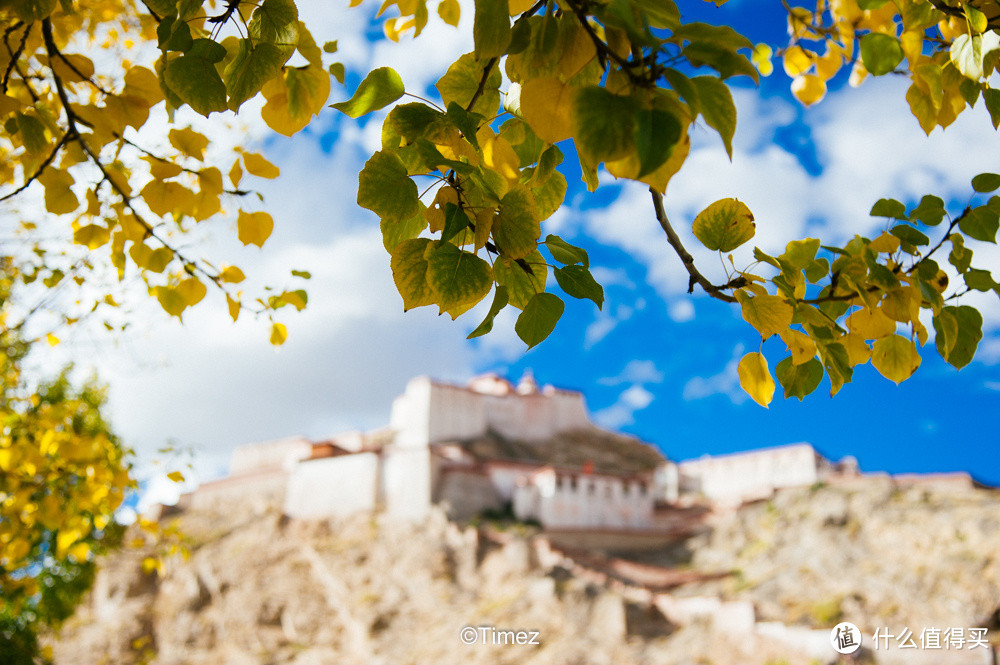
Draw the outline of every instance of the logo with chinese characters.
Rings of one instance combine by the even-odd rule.
[[[859,650],[861,646],[862,636],[860,629],[854,624],[847,622],[842,622],[833,628],[830,635],[831,645],[837,653],[844,654],[852,654]]]

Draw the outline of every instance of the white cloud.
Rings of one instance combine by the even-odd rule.
[[[628,362],[620,374],[614,377],[604,377],[597,382],[602,385],[619,385],[623,383],[639,384],[654,383],[659,383],[663,381],[664,375],[657,367],[653,360],[641,360],[635,359]]]
[[[644,409],[650,405],[654,398],[653,394],[639,385],[632,385],[620,394],[615,403],[604,409],[597,411],[594,415],[594,421],[610,429],[618,429],[624,426],[634,423],[634,414],[638,411]]]
[[[720,373],[706,377],[697,376],[688,380],[683,389],[683,399],[687,401],[693,401],[719,394],[726,395],[735,404],[742,404],[748,397],[739,384],[739,379],[737,369],[739,361],[745,349],[744,344],[739,344],[734,348],[732,356]]]

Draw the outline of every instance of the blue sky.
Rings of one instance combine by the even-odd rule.
[[[220,473],[233,444],[301,433],[316,437],[385,424],[392,399],[416,373],[462,382],[482,371],[498,371],[515,379],[529,368],[540,382],[582,390],[597,421],[655,443],[674,460],[807,440],[832,459],[854,454],[867,471],[968,471],[983,481],[1000,485],[1000,442],[994,418],[1000,410],[1000,313],[995,297],[967,301],[986,308],[987,328],[979,359],[959,373],[942,362],[929,343],[917,376],[897,387],[866,366],[831,400],[828,381],[804,401],[776,399],[766,411],[744,396],[735,377],[739,356],[758,347],[760,339],[731,306],[686,292],[686,274],[664,241],[645,190],[602,176],[602,190],[588,195],[570,165],[567,206],[542,226],[587,248],[608,297],[602,313],[588,301],[570,301],[553,337],[528,353],[513,334],[513,316],[501,316],[490,336],[470,343],[463,338],[481,320],[481,307],[454,322],[425,308],[404,315],[379,238],[377,218],[354,205],[358,170],[377,145],[381,114],[359,123],[330,110],[293,139],[275,138],[245,117],[264,152],[282,168],[282,178],[261,188],[278,224],[263,254],[218,242],[218,252],[245,265],[254,280],[283,280],[293,267],[313,271],[308,310],[286,319],[290,336],[283,349],[270,349],[263,322],[229,323],[223,302],[205,302],[179,326],[155,311],[127,337],[102,350],[94,364],[111,386],[112,417],[121,432],[145,456],[168,440],[201,449],[198,467],[203,479]],[[733,163],[727,159],[717,135],[703,128],[694,131],[692,155],[667,192],[667,210],[704,271],[717,276],[718,258],[695,247],[689,223],[700,209],[718,198],[736,196],[748,203],[758,219],[757,245],[779,254],[787,241],[810,234],[835,243],[880,227],[866,212],[883,195],[910,201],[932,192],[962,208],[973,174],[1000,169],[997,136],[981,106],[927,140],[906,108],[902,77],[870,80],[856,91],[837,78],[826,101],[807,111],[792,98],[781,65],[758,89],[744,83],[735,95],[740,113]],[[434,22],[416,43],[393,45],[379,38],[366,10],[303,0],[301,11],[319,41],[338,38],[349,72],[348,91],[335,86],[331,101],[345,99],[367,69],[382,65],[396,66],[409,90],[426,91],[452,60],[470,47],[471,16],[463,18],[463,34]],[[780,46],[787,40],[780,3],[732,0],[722,8],[694,0],[679,3],[685,16],[718,23],[731,21],[753,39]],[[774,338],[763,346],[772,368],[783,355],[784,345]],[[975,247],[995,265],[995,249]]]

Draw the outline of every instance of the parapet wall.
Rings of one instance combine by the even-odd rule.
[[[588,417],[583,395],[579,393],[550,389],[521,393],[478,392],[469,388],[437,383],[426,377],[419,377],[410,381],[404,394],[394,400],[390,425],[397,433],[396,444],[403,446],[419,446],[451,440],[465,440],[482,436],[492,431],[506,438],[524,440],[545,440],[560,432],[594,427]]]

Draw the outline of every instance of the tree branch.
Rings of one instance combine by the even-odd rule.
[[[734,297],[724,293],[722,291],[729,288],[737,288],[746,282],[739,278],[721,286],[714,285],[696,268],[693,257],[684,247],[679,237],[667,218],[663,205],[663,195],[651,187],[650,189],[657,220],[666,234],[668,242],[681,260],[690,277],[688,289],[688,293],[693,293],[696,284],[702,287],[709,296],[731,304],[737,302]]]
[[[466,111],[471,111],[475,103],[484,91],[485,85],[494,66],[498,63],[499,57],[492,57],[485,65],[476,90],[466,107]],[[514,25],[516,26],[519,22],[532,16],[545,5],[546,0],[540,0],[515,20]]]

